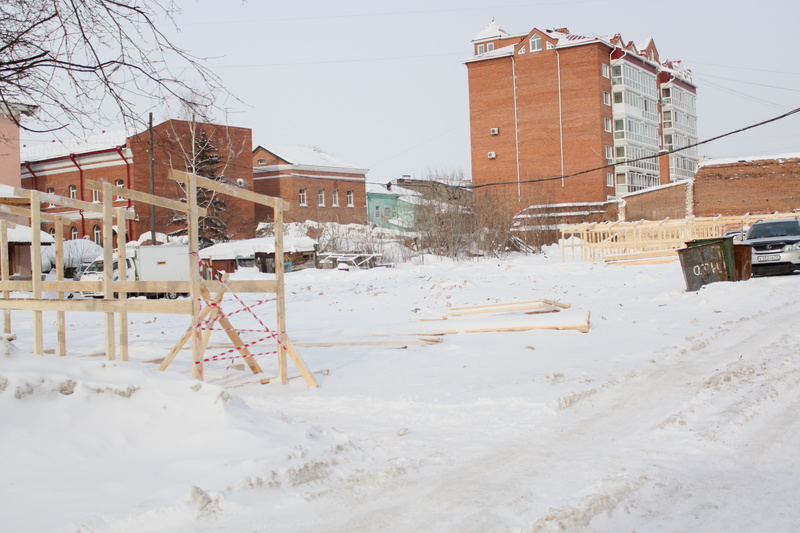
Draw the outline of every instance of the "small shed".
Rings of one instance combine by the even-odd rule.
[[[200,251],[200,258],[209,259],[214,269],[227,272],[233,272],[242,267],[256,267],[260,272],[275,273],[275,246],[274,239],[272,236],[232,241],[213,245]],[[298,270],[316,266],[316,256],[317,242],[308,237],[284,237],[284,258],[286,271]]]
[[[13,227],[11,222],[7,232],[7,237],[9,253],[9,266],[10,268],[9,279],[22,280],[30,280],[32,275],[31,251],[32,237],[32,229],[28,226],[17,224]],[[40,231],[40,241],[42,246],[46,246],[53,245],[55,241],[54,237],[48,233]]]

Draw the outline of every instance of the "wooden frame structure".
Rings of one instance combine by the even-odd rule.
[[[655,221],[587,223],[570,226],[561,230],[561,242],[562,262],[566,261],[568,249],[570,253],[570,259],[576,259],[576,250],[580,250],[580,257],[583,261],[595,262],[638,259],[649,262],[678,260],[677,250],[684,247],[691,240],[721,237],[726,230],[741,230],[746,226],[758,220],[792,217],[796,217],[797,213],[775,213],[768,215],[753,215],[748,213],[742,216],[693,217],[684,219]]]
[[[4,332],[11,335],[10,310],[29,310],[33,312],[33,353],[44,354],[42,311],[56,311],[57,344],[56,355],[66,356],[65,311],[101,312],[105,314],[106,357],[110,360],[116,359],[115,315],[119,315],[119,338],[120,360],[128,360],[127,312],[184,314],[192,317],[187,339],[192,339],[192,376],[202,380],[204,376],[204,353],[208,343],[208,335],[201,334],[201,321],[209,317],[223,324],[237,351],[246,361],[254,373],[260,373],[261,369],[218,305],[227,291],[270,293],[276,294],[278,378],[281,383],[288,383],[287,354],[291,357],[309,387],[317,387],[316,381],[294,348],[286,332],[283,256],[283,212],[290,207],[285,201],[173,169],[168,177],[184,184],[188,202],[180,202],[104,183],[88,181],[87,188],[102,191],[102,203],[90,203],[32,190],[14,188],[13,194],[29,200],[29,208],[0,204],[0,213],[29,218],[32,231],[31,253],[33,278],[29,281],[13,281],[9,279],[7,229],[11,223],[0,219],[0,307],[4,312]],[[274,211],[276,268],[274,280],[204,280],[201,275],[199,252],[199,217],[206,215],[206,210],[197,205],[197,187],[271,207]],[[187,213],[189,241],[189,281],[181,282],[161,281],[125,281],[126,220],[137,216],[132,211],[112,207],[114,197],[122,197]],[[63,277],[63,229],[66,216],[41,212],[43,202],[102,215],[103,232],[104,280],[95,282],[66,281]],[[40,230],[42,220],[55,223],[56,270],[56,281],[42,281]],[[128,292],[168,292],[189,293],[189,300],[126,300]],[[101,300],[73,300],[65,298],[66,292],[102,291],[105,297]],[[114,246],[113,230],[117,231],[117,248],[120,282],[112,279]],[[33,298],[19,299],[10,298],[10,291],[30,291]],[[43,299],[43,291],[55,291],[56,299]]]

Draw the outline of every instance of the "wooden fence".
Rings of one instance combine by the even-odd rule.
[[[187,314],[191,321],[186,332],[160,367],[165,368],[187,341],[191,339],[192,361],[191,374],[200,380],[204,378],[203,365],[209,338],[202,322],[220,321],[233,344],[232,352],[243,358],[255,375],[261,373],[259,365],[221,311],[220,302],[225,292],[254,292],[275,294],[276,305],[277,377],[282,384],[287,382],[287,353],[310,387],[318,384],[295,350],[286,332],[283,256],[283,212],[289,208],[288,202],[172,169],[169,178],[184,184],[188,201],[180,202],[99,182],[87,182],[87,188],[102,191],[102,202],[98,204],[15,187],[12,193],[29,201],[29,206],[0,205],[0,212],[29,219],[32,230],[31,255],[32,279],[28,281],[9,280],[7,229],[11,223],[0,219],[0,307],[3,311],[5,334],[12,334],[10,310],[27,310],[33,312],[33,353],[43,355],[43,311],[56,311],[56,355],[66,356],[65,311],[86,311],[103,313],[105,320],[105,352],[108,359],[115,359],[118,347],[121,361],[128,360],[127,312]],[[198,218],[207,211],[197,204],[196,191],[198,187],[243,200],[269,206],[273,209],[275,225],[275,280],[204,280],[200,271]],[[113,207],[113,200],[120,197],[132,199],[186,213],[189,239],[188,281],[125,281],[126,219],[136,217],[132,211]],[[94,282],[66,281],[63,277],[63,232],[65,216],[41,211],[43,205],[61,206],[102,215],[105,280]],[[42,221],[55,222],[56,281],[42,281],[40,226]],[[173,300],[127,300],[128,292],[189,293],[189,299]],[[71,300],[64,298],[68,292],[103,291],[103,300]],[[117,246],[120,281],[112,280],[112,271],[115,229],[117,233]],[[30,291],[32,298],[11,298],[11,291]],[[46,290],[56,292],[55,299],[43,297]]]
[[[626,222],[605,222],[578,224],[561,229],[561,243],[562,261],[579,258],[588,262],[632,261],[659,262],[677,260],[677,250],[684,247],[690,240],[721,237],[725,231],[743,230],[757,220],[796,217],[798,213],[774,213],[769,215],[757,215],[702,217],[695,217],[674,220]]]

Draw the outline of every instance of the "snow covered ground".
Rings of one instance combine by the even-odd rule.
[[[799,526],[800,443],[800,275],[711,284],[696,293],[686,292],[680,265],[610,266],[561,261],[557,254],[455,263],[435,258],[366,271],[306,270],[287,275],[288,332],[321,386],[309,389],[302,378],[262,386],[238,359],[207,363],[205,384],[189,379],[190,352],[184,351],[164,373],[151,361],[167,354],[188,325],[185,317],[129,314],[132,362],[111,362],[94,355],[104,350],[102,316],[67,313],[69,357],[31,355],[31,312],[13,312],[15,342],[4,343],[0,363],[0,511],[4,532],[548,532],[552,531],[649,532],[796,531]],[[548,299],[572,305],[561,314],[485,316],[490,329],[529,320],[531,324],[567,322],[591,313],[591,331],[547,330],[453,333],[427,346],[419,339],[434,329],[458,328],[461,318],[435,321],[456,307]],[[257,318],[243,311],[230,317],[248,341],[262,336]],[[272,303],[258,305],[258,295],[244,295],[263,321],[274,328]],[[275,355],[257,357],[266,374],[275,375]],[[227,299],[223,307],[230,313],[242,305]],[[55,348],[54,330],[44,347]],[[211,345],[225,345],[216,332]]]

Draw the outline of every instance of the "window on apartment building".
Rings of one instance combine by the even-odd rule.
[[[605,145],[605,156],[609,163],[613,163],[613,147],[609,145]]]
[[[618,65],[611,67],[612,75],[612,85],[618,85],[622,84],[622,67]]]
[[[542,50],[542,39],[540,35],[536,34],[530,38],[529,43],[530,48],[531,52],[537,52]]]
[[[610,66],[607,64],[603,63],[601,68],[602,72],[602,76],[605,78],[610,78]]]
[[[69,193],[69,198],[73,199],[77,199],[77,187],[74,185],[70,185],[68,189]]]
[[[522,54],[526,53],[526,48],[524,45],[519,49],[518,54]]]
[[[331,199],[331,205],[334,207],[338,207],[339,205],[338,193],[338,189],[334,189],[332,190]]]
[[[620,104],[624,103],[623,92],[615,92],[613,96],[613,102],[616,104]]]
[[[609,187],[614,187],[614,174],[612,173],[606,173],[606,186]]]
[[[78,230],[76,227],[72,226],[70,229],[70,236],[72,240],[78,239]]]
[[[101,201],[100,196],[100,191],[98,190],[92,190],[92,202],[94,203],[98,203]]]
[[[604,104],[610,106],[611,104],[611,95],[609,92],[605,91],[603,91],[603,100]]]
[[[556,46],[552,43],[551,42],[547,42],[546,45],[546,47],[548,50],[556,48],[554,47]]]
[[[318,206],[323,207],[325,206],[325,193],[324,189],[318,189],[317,196],[317,200]]]
[[[603,122],[604,120],[604,129],[607,133],[612,131],[612,121],[609,117],[604,117]]]
[[[354,203],[353,192],[352,190],[347,190],[346,192],[346,196],[347,206],[350,207],[354,207]]]
[[[55,194],[55,189],[51,187],[47,189],[47,193],[50,194]],[[57,205],[51,202],[48,205],[48,207],[54,207]]]
[[[673,136],[672,134],[668,134],[664,136],[664,148],[667,150],[672,150],[673,148]]]
[[[101,229],[99,225],[94,225],[93,230],[93,239],[96,244],[102,246],[102,234]]]
[[[479,44],[478,46],[477,44],[477,54],[480,55],[485,53],[485,47],[483,44]]]
[[[625,161],[626,155],[626,150],[624,146],[619,146],[615,148],[615,155],[616,157],[618,162],[621,161]]]
[[[307,201],[306,190],[305,188],[300,188],[299,191],[299,205],[301,206],[305,206],[307,205]]]
[[[614,122],[614,137],[617,139],[625,139],[625,121],[622,119],[615,119]]]
[[[118,187],[123,188],[124,186],[124,180],[120,179],[119,179],[115,181],[115,185]],[[116,200],[124,200],[124,197],[120,196],[118,196],[117,195]]]
[[[494,43],[487,43],[486,48],[487,52],[492,51],[495,49]]]
[[[664,111],[663,114],[663,127],[666,128],[671,128],[672,126],[672,112],[670,111]]]

